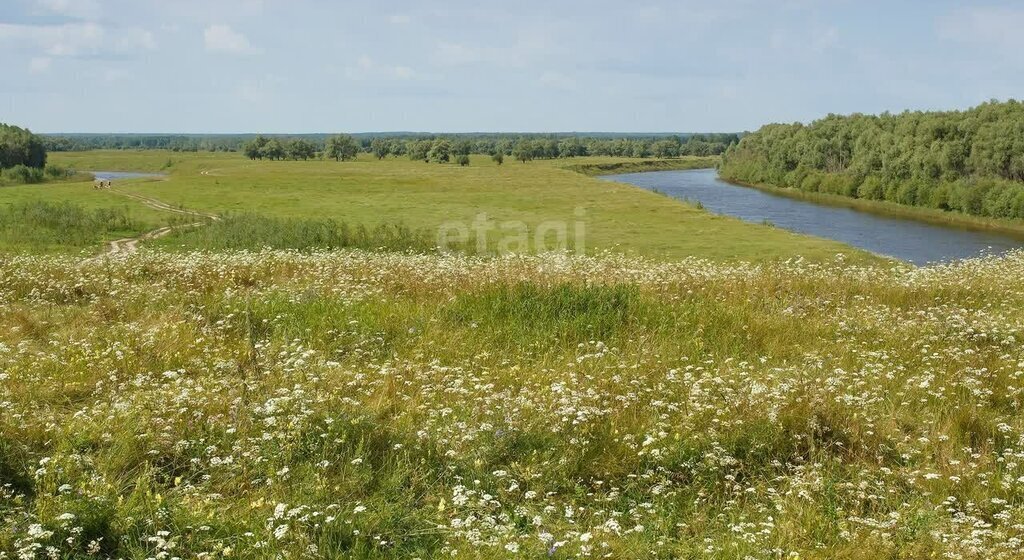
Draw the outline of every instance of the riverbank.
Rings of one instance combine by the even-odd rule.
[[[920,266],[992,254],[1000,254],[1024,247],[1024,238],[989,230],[980,231],[892,216],[808,200],[797,200],[793,197],[779,196],[761,189],[728,183],[718,178],[715,169],[635,173],[600,177],[604,180],[626,183],[676,199],[698,203],[711,214],[736,218],[754,224],[769,224],[783,230],[831,240]]]
[[[720,160],[719,156],[709,156],[705,157],[689,157],[669,159],[652,159],[609,163],[591,164],[577,164],[564,167],[566,169],[590,176],[609,175],[640,172],[703,169],[716,168]]]
[[[1004,234],[1024,239],[1024,221],[975,216],[935,209],[903,205],[894,202],[853,198],[834,194],[810,192],[760,183],[752,183],[720,176],[720,180],[731,184],[760,190],[768,193],[804,201],[857,210],[884,216],[914,220],[949,227]]]

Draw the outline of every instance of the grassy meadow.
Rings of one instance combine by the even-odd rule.
[[[724,264],[695,259],[667,262],[613,255],[472,257],[358,251],[181,253],[143,251],[125,258],[88,261],[66,256],[23,256],[0,259],[0,552],[10,558],[598,558],[1019,558],[1024,537],[1024,383],[1024,254],[924,269],[808,263]]]
[[[165,177],[119,181],[108,191],[88,183],[0,187],[0,559],[173,558],[695,558],[734,559],[1021,558],[1024,545],[1024,252],[917,269],[824,240],[716,216],[662,195],[587,176],[628,166],[706,165],[692,159],[648,164],[605,158],[505,163],[474,157],[469,167],[363,157],[353,162],[251,162],[236,154],[149,152],[57,152],[52,161],[79,169],[163,172]],[[468,242],[447,253],[435,248],[438,227],[478,217],[522,222],[532,233],[549,221],[578,222],[577,207],[585,217],[585,252],[497,253]],[[144,240],[138,252],[95,259],[104,241],[141,234],[169,224],[183,226],[164,238]],[[181,208],[217,215],[217,220],[172,211]]]
[[[169,204],[222,215],[249,214],[265,217],[329,220],[373,228],[382,224],[437,234],[440,225],[454,223],[469,226],[483,214],[494,226],[487,236],[487,253],[498,249],[502,239],[516,236],[518,230],[500,227],[513,221],[529,229],[529,245],[507,243],[518,252],[536,252],[535,231],[546,222],[565,223],[572,234],[577,222],[584,223],[583,250],[589,253],[610,250],[637,255],[671,259],[696,256],[719,260],[783,260],[796,255],[815,261],[828,260],[841,253],[849,259],[867,262],[879,259],[836,242],[810,237],[714,215],[672,199],[627,185],[599,181],[567,167],[600,172],[599,166],[610,167],[609,171],[634,170],[638,162],[614,158],[574,158],[570,160],[537,160],[525,164],[509,161],[500,167],[485,156],[474,156],[468,168],[391,158],[379,161],[366,153],[354,162],[314,161],[250,161],[234,153],[182,153],[158,151],[99,151],[50,154],[52,162],[81,169],[166,172],[167,178],[115,182],[116,189],[152,197]],[[68,200],[123,204],[132,202],[109,193],[97,194],[83,187],[72,196],[66,191],[0,191],[0,204],[23,194]],[[217,249],[198,228],[158,240],[156,244],[168,248]],[[677,167],[714,165],[710,158],[668,160]],[[148,208],[139,206],[139,221],[164,225]]]

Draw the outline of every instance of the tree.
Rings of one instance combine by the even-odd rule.
[[[380,160],[381,160],[388,156],[391,152],[391,144],[386,140],[382,138],[373,138],[370,144],[371,152]]]
[[[338,161],[347,161],[355,158],[359,150],[359,146],[352,136],[342,134],[334,136],[328,139],[325,145],[325,156]]]
[[[517,141],[512,150],[512,154],[515,159],[523,163],[525,163],[533,159],[533,148],[531,142],[523,138]]]
[[[697,155],[718,153],[721,141],[730,143],[721,163],[722,177],[844,196],[865,198],[986,216],[1024,218],[1024,131],[1024,104],[1012,100],[1002,103],[993,101],[965,111],[884,113],[880,115],[830,115],[808,124],[769,124],[737,141],[728,135],[696,135],[688,139],[683,151]]]
[[[500,151],[496,151],[491,157],[492,160],[499,166],[503,164],[504,158],[504,154]]]
[[[459,154],[456,159],[456,162],[461,166],[468,166],[470,163],[470,158],[468,154]]]
[[[433,143],[428,155],[429,161],[440,163],[445,163],[450,161],[452,150],[451,144],[447,139],[441,138],[437,138]]]
[[[668,139],[657,141],[652,145],[651,150],[656,157],[661,158],[670,158],[679,156],[680,143],[677,136],[672,139]]]
[[[248,142],[243,145],[243,152],[249,159],[253,160],[262,159],[264,156],[264,148],[267,142],[267,138],[261,135],[257,135],[254,139]]]
[[[473,150],[474,146],[470,141],[466,140],[461,140],[453,144],[452,151],[453,155],[469,155]]]
[[[406,145],[409,159],[415,161],[429,161],[429,154],[432,147],[432,142],[429,140],[411,140]]]
[[[283,159],[287,153],[283,144],[276,138],[271,138],[266,143],[262,149],[263,156],[273,161]]]
[[[43,139],[26,129],[0,123],[0,170],[20,165],[32,168],[41,169],[45,166],[47,155]]]
[[[396,156],[401,156],[406,154],[406,144],[400,140],[394,139],[388,142],[389,148],[389,154]]]
[[[560,141],[558,145],[558,157],[565,158],[582,156],[586,155],[586,147],[577,136]]]
[[[296,160],[300,159],[304,161],[316,157],[316,146],[310,141],[302,139],[292,139],[287,143],[286,148],[289,157]]]

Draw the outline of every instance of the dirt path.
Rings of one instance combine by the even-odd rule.
[[[109,241],[104,252],[99,255],[85,260],[87,262],[98,260],[103,258],[130,254],[138,250],[139,242],[159,238],[167,235],[178,229],[202,226],[206,221],[199,221],[175,226],[165,226],[148,232],[139,236]],[[108,192],[136,200],[146,206],[156,210],[200,218],[207,220],[216,221],[221,218],[217,215],[191,210],[173,206],[157,199],[136,194],[108,188],[104,189]]]
[[[205,218],[213,220],[218,220],[219,216],[215,215],[173,206],[170,205],[157,199],[136,194],[110,189],[108,192],[140,201],[143,204],[154,209],[179,214]]]

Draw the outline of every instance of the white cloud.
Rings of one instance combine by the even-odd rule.
[[[157,41],[151,32],[138,28],[115,29],[109,30],[95,23],[73,23],[58,25],[38,26],[0,23],[0,44],[8,43],[14,48],[22,48],[33,52],[40,58],[89,56],[104,53],[129,53],[143,49],[154,49]]]
[[[270,98],[270,96],[266,89],[260,86],[252,84],[243,84],[236,89],[237,96],[247,103],[252,104],[261,104],[267,102]]]
[[[526,29],[518,32],[514,40],[506,41],[504,45],[496,46],[483,46],[445,41],[438,42],[433,57],[433,63],[441,66],[458,66],[484,63],[502,67],[522,68],[544,59],[549,59],[557,50],[551,39],[552,31],[545,29]]]
[[[103,71],[102,75],[104,80],[109,83],[120,81],[128,76],[128,72],[122,69],[108,68]]]
[[[33,57],[30,61],[29,66],[29,70],[31,73],[38,74],[48,72],[52,63],[52,59],[47,57]]]
[[[776,29],[770,33],[768,43],[771,48],[778,51],[804,54],[820,54],[839,45],[839,31],[833,26],[819,27],[811,26],[797,31],[790,29]]]
[[[482,61],[486,58],[483,50],[474,48],[461,44],[446,42],[440,42],[437,47],[436,57],[436,61],[441,64],[459,65],[478,62]]]
[[[157,47],[157,43],[153,33],[147,30],[136,28],[131,28],[114,32],[119,48],[127,51],[139,49],[153,50]]]
[[[415,77],[416,73],[413,69],[406,66],[398,66],[393,67],[392,71],[395,77],[399,79],[409,79]]]
[[[542,85],[553,89],[568,90],[576,89],[576,81],[573,79],[561,73],[553,71],[546,71],[540,76],[539,81]]]
[[[366,55],[362,55],[357,58],[355,66],[346,68],[345,73],[346,77],[353,80],[380,79],[405,80],[417,77],[416,71],[410,67],[403,65],[384,65],[378,64]]]
[[[99,52],[104,44],[104,29],[96,23],[73,23],[64,25],[46,26],[38,26],[14,24],[0,24],[0,41],[7,40],[14,44],[25,45],[42,50],[47,56],[76,56]]]
[[[86,19],[95,19],[100,15],[101,11],[99,3],[94,0],[36,0],[37,7],[42,11],[56,14],[71,18]]]
[[[1024,10],[1010,8],[977,6],[961,8],[937,20],[937,32],[940,37],[963,42],[997,46],[1003,48],[1017,50],[1024,48],[1024,36],[1020,31],[1024,26]]]
[[[285,77],[274,74],[267,74],[256,80],[251,80],[240,84],[235,90],[236,96],[249,104],[256,105],[271,103],[279,90],[279,86],[286,83]]]
[[[207,50],[213,52],[220,52],[234,54],[251,54],[257,52],[252,46],[246,36],[232,29],[229,25],[221,24],[215,24],[207,27],[204,31],[204,43]]]

